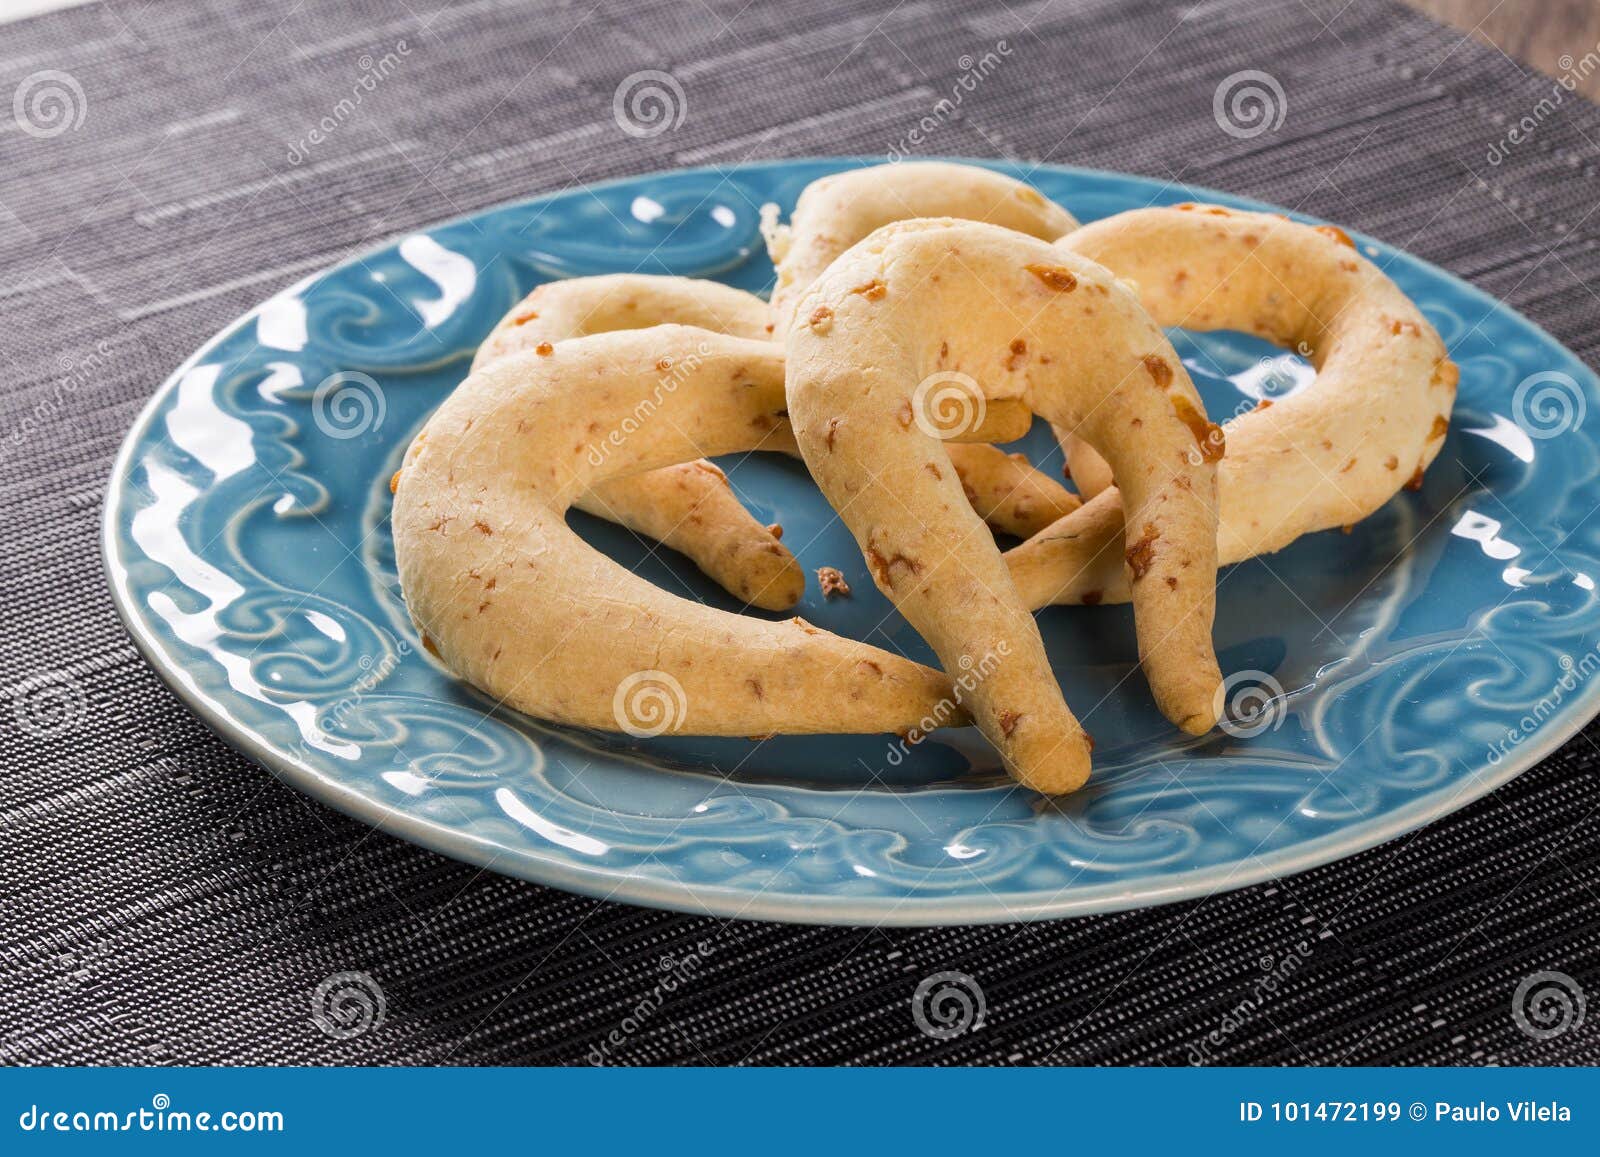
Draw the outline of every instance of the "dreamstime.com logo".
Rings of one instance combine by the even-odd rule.
[[[287,160],[292,165],[298,166],[308,159],[313,149],[329,140],[338,130],[356,115],[365,98],[376,92],[379,86],[393,74],[412,50],[407,40],[399,39],[393,49],[377,59],[370,54],[363,54],[356,60],[360,73],[350,87],[349,94],[338,100],[325,115],[320,118],[307,134],[291,144],[287,153]]]
[[[615,122],[628,135],[639,138],[650,138],[681,127],[687,112],[687,98],[681,83],[670,73],[659,70],[643,70],[624,77],[613,94],[613,114]]]
[[[1557,710],[1571,693],[1588,680],[1600,667],[1600,651],[1591,650],[1576,661],[1569,655],[1560,655],[1558,662],[1562,672],[1549,691],[1532,705],[1502,739],[1487,749],[1487,760],[1490,766],[1495,766],[1513,749],[1535,733]]]
[[[337,440],[349,440],[380,428],[386,415],[386,398],[379,384],[371,377],[358,371],[341,371],[326,378],[315,389],[312,404],[315,424],[322,433]]]
[[[1286,694],[1281,684],[1269,673],[1253,669],[1235,672],[1226,677],[1217,689],[1214,706],[1219,718],[1218,726],[1222,731],[1236,738],[1252,738],[1281,725],[1285,712]]]
[[[1486,158],[1490,165],[1498,166],[1508,157],[1513,149],[1531,138],[1544,123],[1565,103],[1568,96],[1576,92],[1580,84],[1600,70],[1600,43],[1585,54],[1576,60],[1571,54],[1562,54],[1556,62],[1562,73],[1552,85],[1547,96],[1541,97],[1527,113],[1514,121],[1505,135],[1489,147]],[[1503,123],[1503,119],[1497,118],[1497,123]]]
[[[386,1018],[387,1002],[382,988],[370,974],[358,970],[334,973],[317,985],[310,998],[311,1019],[318,1029],[330,1038],[337,1040],[353,1039],[381,1026]]]
[[[994,652],[986,653],[981,659],[975,660],[969,655],[960,655],[957,665],[961,673],[952,677],[952,696],[941,698],[913,729],[890,745],[886,761],[892,766],[899,766],[909,754],[909,748],[930,732],[949,723],[958,713],[967,696],[982,682],[990,677],[1010,651],[1009,643],[1002,639]]]
[[[986,399],[977,381],[968,375],[955,371],[939,371],[923,379],[914,389],[910,402],[911,416],[922,433],[943,440],[957,438],[981,426],[986,415]]]
[[[704,965],[715,953],[715,944],[707,939],[696,942],[691,950],[679,957],[664,955],[658,962],[659,978],[648,994],[636,1001],[622,1021],[588,1051],[587,1060],[595,1067],[604,1066],[637,1033],[644,1029],[672,996],[695,981]]]
[[[27,135],[42,139],[51,138],[82,127],[87,115],[87,102],[83,88],[71,74],[58,70],[51,69],[34,72],[23,79],[13,94],[12,110],[16,123]]]
[[[1208,461],[1218,461],[1226,452],[1227,424],[1293,394],[1299,385],[1292,374],[1286,374],[1284,368],[1285,354],[1280,353],[1258,359],[1252,370],[1234,377],[1234,381],[1250,380],[1259,393],[1248,394],[1237,402],[1228,418],[1210,428],[1202,440],[1188,451],[1186,457],[1190,464],[1197,467]],[[1312,359],[1313,351],[1307,343],[1300,342],[1293,351],[1293,355],[1305,360]]]
[[[886,159],[894,163],[918,151],[940,127],[960,116],[960,110],[967,97],[975,94],[982,83],[1013,55],[1013,50],[1007,39],[999,39],[993,48],[976,58],[970,54],[964,54],[955,62],[962,71],[950,88],[948,96],[940,98],[899,141],[887,151]]]
[[[937,1040],[948,1040],[983,1029],[986,1019],[986,1000],[982,988],[973,976],[959,971],[941,971],[928,977],[918,984],[911,998],[912,1019],[917,1028],[925,1035]]]
[[[1520,382],[1513,393],[1511,408],[1513,420],[1534,440],[1546,440],[1554,438],[1581,425],[1586,415],[1586,401],[1581,387],[1571,375],[1558,370],[1546,370],[1529,375]]]
[[[1277,79],[1264,71],[1249,69],[1229,74],[1215,89],[1213,103],[1213,115],[1218,127],[1234,138],[1247,140],[1278,129],[1283,124],[1287,110],[1287,100],[1283,87]]]
[[[1254,978],[1247,993],[1230,1008],[1226,1009],[1217,1024],[1197,1041],[1190,1042],[1187,1048],[1188,1061],[1193,1066],[1202,1066],[1215,1059],[1217,1052],[1227,1044],[1230,1038],[1255,1020],[1263,1008],[1289,981],[1314,951],[1314,942],[1301,940],[1279,956],[1268,954],[1259,957],[1260,975]]]
[[[586,458],[591,467],[599,468],[607,461],[614,450],[621,448],[631,436],[647,425],[666,400],[675,393],[689,376],[697,371],[711,352],[710,342],[700,342],[692,353],[680,358],[662,357],[656,367],[661,373],[650,395],[640,400],[618,426],[608,432],[600,441],[589,446]]]
[[[1572,976],[1556,971],[1539,971],[1525,978],[1516,988],[1512,1001],[1512,1018],[1519,1029],[1530,1038],[1542,1041],[1552,1039],[1581,1026],[1586,1014],[1586,999],[1582,988]]]
[[[1216,462],[1224,455],[1226,448],[1226,432],[1223,427],[1212,423],[1202,439],[1187,451],[1186,458],[1191,466],[1198,467],[1209,461]]]
[[[680,729],[686,721],[688,707],[686,694],[680,682],[668,672],[653,669],[633,673],[622,680],[614,693],[613,710],[615,720],[623,731],[636,738],[651,738]]]
[[[280,1111],[243,1110],[199,1111],[176,1110],[171,1108],[171,1097],[164,1093],[156,1093],[149,1106],[127,1111],[54,1109],[33,1104],[19,1115],[18,1126],[24,1133],[119,1133],[260,1132],[281,1133],[285,1131],[284,1114]]]
[[[48,424],[74,412],[75,398],[81,389],[100,382],[114,354],[113,344],[103,339],[97,342],[93,350],[80,357],[68,352],[61,355],[58,361],[60,376],[52,383],[52,389],[35,400],[30,409],[22,413],[17,423],[0,441],[0,461],[10,451],[19,448]]]
[[[50,672],[33,677],[9,689],[13,718],[19,730],[36,738],[46,739],[60,736],[80,726],[88,714],[89,704],[85,688],[78,679],[64,672]]]
[[[336,739],[350,720],[356,718],[368,693],[378,688],[414,650],[409,640],[400,639],[392,652],[387,652],[375,659],[371,654],[362,654],[356,662],[361,674],[348,685],[347,693],[331,705],[319,708],[314,724],[306,738],[290,749],[297,759],[304,760],[311,757],[311,750]]]

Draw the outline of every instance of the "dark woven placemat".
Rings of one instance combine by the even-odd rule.
[[[1536,770],[1454,817],[1351,860],[1268,885],[1156,910],[1024,927],[841,931],[696,919],[576,898],[466,867],[369,830],[299,796],[229,750],[169,694],[120,630],[101,577],[97,527],[111,457],[138,407],[200,341],[275,289],[374,240],[498,201],[630,172],[765,156],[889,152],[991,51],[1004,60],[931,125],[917,151],[1078,163],[1221,187],[1352,224],[1441,264],[1530,315],[1594,364],[1600,352],[1600,216],[1594,216],[1600,111],[1554,89],[1498,53],[1392,5],[1313,0],[1186,5],[827,0],[797,6],[723,0],[553,4],[250,0],[129,0],[0,27],[0,99],[24,89],[26,125],[0,120],[0,606],[0,1060],[25,1063],[382,1062],[580,1062],[604,1054],[611,1063],[1167,1063],[1379,1063],[1568,1063],[1600,1060],[1600,1014],[1547,1040],[1519,1029],[1511,1013],[1517,984],[1547,969],[1600,993],[1600,792],[1594,727]],[[641,140],[617,130],[611,100],[622,78],[647,67],[670,70],[684,88],[688,114],[677,130]],[[910,1006],[918,982],[945,969],[969,974],[987,1002],[983,1026],[946,1041],[918,1030]],[[1250,68],[1268,72],[1285,94],[1283,123],[1259,135],[1223,131],[1212,106],[1220,82]],[[311,1015],[317,989],[382,992],[382,1021],[351,1036]],[[334,108],[390,52],[403,60],[352,112]],[[1490,152],[1525,115],[1535,127],[1499,161]],[[334,126],[304,162],[286,158],[328,117]],[[52,735],[50,703],[82,692]]]

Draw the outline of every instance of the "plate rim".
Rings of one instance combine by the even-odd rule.
[[[400,231],[278,289],[217,330],[170,372],[146,401],[123,437],[111,467],[101,515],[101,562],[116,612],[140,654],[169,688],[217,736],[290,787],[362,823],[433,852],[491,871],[582,896],[703,916],[812,925],[922,927],[1025,922],[1134,910],[1203,898],[1326,866],[1413,832],[1466,807],[1541,762],[1577,734],[1600,709],[1600,680],[1590,682],[1562,714],[1493,763],[1470,770],[1464,782],[1446,783],[1398,808],[1279,851],[1176,874],[1157,884],[1093,884],[1044,892],[991,892],[980,896],[852,896],[760,890],[647,878],[599,865],[582,869],[541,852],[518,849],[512,857],[492,840],[385,804],[279,751],[188,681],[184,664],[145,626],[119,560],[115,533],[133,452],[184,375],[257,312],[263,302],[312,283],[332,270],[385,252],[410,233],[429,233],[508,209],[551,201],[576,191],[563,189],[491,203],[466,213]],[[1446,281],[1493,311],[1504,311],[1579,364],[1593,393],[1600,394],[1600,379],[1582,359],[1535,321],[1450,271],[1401,248],[1356,231],[1357,240],[1380,244],[1398,257]],[[582,191],[594,192],[656,178],[700,174],[726,179],[744,165],[814,164],[861,167],[885,162],[858,154],[750,159],[731,169],[710,165],[647,171],[584,184]],[[1017,168],[1157,183],[1159,178],[1117,170],[940,155],[915,160],[973,165],[1011,174]],[[1276,212],[1281,207],[1243,195],[1183,181],[1167,185]],[[1297,217],[1327,223],[1295,209]]]

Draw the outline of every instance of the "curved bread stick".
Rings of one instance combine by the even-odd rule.
[[[666,593],[592,549],[565,524],[565,511],[578,496],[611,479],[633,477],[703,453],[735,453],[755,446],[785,409],[783,362],[774,345],[675,325],[640,332],[607,333],[564,341],[547,352],[511,353],[471,375],[439,408],[410,448],[392,512],[402,592],[425,645],[460,675],[498,700],[541,719],[613,731],[630,729],[624,695],[641,680],[666,695],[665,731],[710,735],[912,731],[927,717],[966,722],[964,709],[949,710],[952,686],[940,672],[795,620],[775,623],[725,612]],[[632,419],[641,429],[600,457],[591,452]],[[661,392],[662,361],[686,368],[672,391]]]
[[[941,162],[901,162],[836,173],[814,181],[801,192],[788,226],[777,223],[777,206],[764,207],[762,227],[770,256],[778,271],[772,298],[773,331],[780,339],[786,334],[802,296],[840,255],[879,228],[900,221],[918,218],[950,218],[991,223],[1046,241],[1054,241],[1079,227],[1072,215],[1024,182],[977,166]]]
[[[1309,387],[1225,423],[1227,453],[1218,470],[1218,558],[1223,565],[1279,550],[1305,533],[1354,523],[1374,512],[1403,486],[1416,487],[1445,440],[1458,373],[1437,333],[1414,304],[1335,227],[1302,225],[1274,215],[1194,205],[1127,212],[1086,227],[1057,243],[1060,251],[1089,257],[1137,284],[1144,306],[1162,326],[1240,330],[1308,353],[1318,372]],[[1007,554],[1013,577],[1028,604],[1127,601],[1130,591],[1114,545],[1123,535],[1124,503],[1116,488],[1108,488],[1059,523]],[[1085,450],[1074,446],[1073,469],[1076,479]]]
[[[881,228],[835,261],[805,296],[787,340],[790,414],[807,465],[860,544],[876,583],[930,642],[949,671],[975,663],[991,673],[970,694],[973,717],[1021,783],[1045,792],[1071,791],[1088,778],[1091,742],[1063,701],[1036,627],[991,539],[966,501],[943,443],[924,413],[931,390],[964,380],[983,384],[973,414],[990,398],[1015,399],[1098,447],[1126,482],[1132,512],[1123,561],[1132,582],[1141,655],[1157,704],[1170,719],[1194,734],[1214,724],[1220,677],[1210,636],[1215,596],[1216,527],[1213,462],[1222,448],[1171,345],[1127,289],[1096,263],[1004,228],[969,222],[924,219]]]
[[[805,578],[803,570],[772,529],[757,521],[734,496],[721,469],[701,458],[603,484],[573,502],[584,512],[613,521],[682,553],[733,596],[769,611],[792,607],[804,594]],[[750,339],[767,338],[768,305],[752,294],[710,281],[640,274],[616,274],[557,281],[540,286],[509,311],[478,349],[471,367],[476,371],[503,357],[574,338],[676,323]],[[786,423],[755,448],[794,451]]]
[[[787,332],[801,296],[836,258],[879,227],[913,218],[952,218],[993,223],[1046,241],[1060,238],[1078,226],[1072,215],[1028,184],[981,167],[943,162],[900,162],[841,172],[815,180],[802,191],[788,225],[777,223],[777,206],[764,206],[762,229],[778,275],[772,302],[773,331],[780,340]],[[974,507],[993,528],[1025,539],[1081,505],[1078,498],[1052,478],[983,444],[951,444],[947,450]],[[1021,406],[1020,402],[997,398],[990,410]]]
[[[1009,454],[993,445],[952,443],[948,448],[951,460],[967,497],[976,512],[995,530],[1026,539],[1051,525],[1080,506],[1079,498],[1034,467],[1023,454]]]
[[[702,459],[603,484],[574,501],[579,510],[620,524],[683,553],[731,595],[766,610],[787,610],[803,596],[806,576],[779,538],[781,528],[762,525],[738,502],[720,469]],[[770,328],[768,304],[756,296],[714,282],[645,274],[615,274],[557,281],[538,287],[505,316],[479,348],[471,366],[476,371],[502,357],[583,336],[647,328],[662,324],[683,324],[752,339],[765,339]],[[958,468],[969,474],[971,498],[998,529],[1026,537],[1077,506],[1077,499],[1043,475],[1010,461],[997,465],[991,446],[961,446],[955,451]],[[1013,438],[1025,433],[1032,418],[1019,406],[1011,413],[998,408],[993,417],[997,437]],[[755,448],[798,455],[788,423],[779,421]]]

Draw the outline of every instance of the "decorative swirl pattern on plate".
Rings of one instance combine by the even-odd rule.
[[[311,350],[320,355],[328,371],[355,370],[395,374],[426,371],[457,360],[469,359],[482,337],[480,318],[486,314],[503,315],[520,296],[516,271],[484,250],[482,239],[466,226],[452,225],[427,233],[409,234],[393,246],[328,272],[304,296]],[[327,374],[307,375],[313,385]]]
[[[599,186],[582,195],[515,206],[490,214],[494,237],[503,254],[530,267],[542,280],[623,271],[656,272],[711,278],[764,258],[757,207],[770,196],[757,184],[745,182],[738,176],[694,170],[647,179]]]
[[[1227,572],[1219,594],[1218,645],[1226,667],[1267,672],[1285,691],[1272,723],[1249,737],[1179,737],[1161,723],[1132,670],[1132,631],[1122,610],[1052,610],[1042,618],[1072,702],[1097,702],[1098,778],[1081,796],[1050,803],[1008,786],[982,744],[942,735],[893,759],[887,737],[792,738],[760,746],[725,740],[630,740],[551,728],[501,710],[442,671],[415,645],[394,578],[387,480],[411,434],[462,374],[468,354],[510,304],[546,277],[644,268],[763,288],[772,278],[757,241],[755,206],[770,199],[788,207],[810,179],[857,162],[809,160],[639,178],[505,207],[409,237],[289,288],[207,344],[163,389],[126,440],[107,503],[106,546],[117,603],[141,647],[185,699],[247,752],[317,797],[443,852],[586,893],[730,915],[804,920],[920,923],[1007,920],[1128,907],[1192,896],[1332,860],[1451,810],[1532,762],[1591,715],[1600,696],[1595,584],[1600,578],[1600,392],[1590,371],[1529,323],[1434,268],[1361,240],[1439,327],[1463,369],[1456,425],[1421,494],[1403,495],[1348,536],[1328,532]],[[813,489],[791,467],[750,461],[736,481],[817,543],[803,563],[848,557]],[[1115,174],[1041,168],[1029,178],[1084,219],[1194,194]],[[1233,377],[1275,352],[1236,335],[1177,336],[1211,407],[1229,411],[1245,396]],[[1554,370],[1578,384],[1588,412],[1569,434],[1535,441],[1517,425],[1511,402],[1519,381]],[[317,424],[318,385],[349,370],[367,374],[383,401],[354,433]],[[616,530],[584,524],[601,548],[714,600],[691,569],[643,551]],[[869,589],[845,606],[815,602],[801,612],[840,630],[863,629],[888,612]],[[923,658],[920,641],[892,617],[889,642]]]

